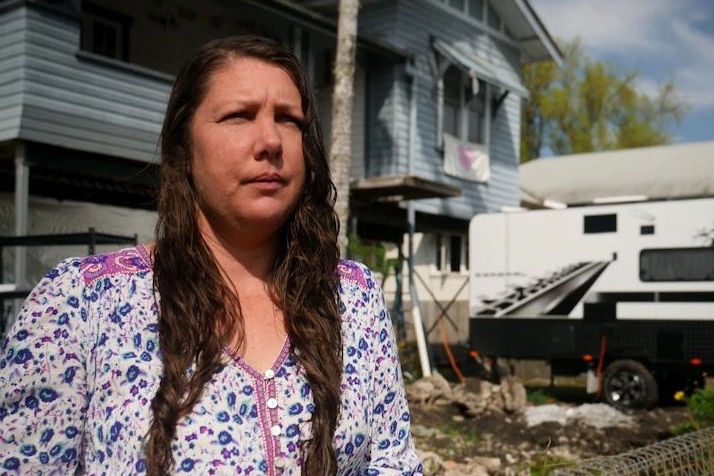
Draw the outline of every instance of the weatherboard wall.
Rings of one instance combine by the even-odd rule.
[[[519,69],[519,53],[515,46],[490,35],[474,21],[466,19],[444,6],[428,0],[399,0],[365,5],[360,12],[360,30],[390,42],[397,47],[413,53],[414,59],[417,100],[417,131],[414,135],[413,156],[409,158],[410,144],[409,121],[412,80],[402,68],[389,67],[373,68],[370,95],[370,133],[372,137],[368,146],[369,174],[373,176],[392,174],[412,174],[460,187],[464,193],[459,198],[420,200],[416,202],[417,210],[431,214],[467,219],[479,212],[497,210],[506,205],[516,205],[518,201],[518,175],[521,98],[512,93],[508,94],[491,123],[490,138],[491,179],[486,183],[478,183],[446,175],[443,170],[443,150],[438,141],[437,120],[437,80],[433,67],[434,58],[430,38],[436,37],[448,42],[467,41],[478,48],[480,53],[489,58],[495,70],[517,76]]]
[[[22,11],[18,9],[0,15],[0,141],[6,141],[17,137],[20,126],[22,110],[23,59],[25,28],[26,21]]]

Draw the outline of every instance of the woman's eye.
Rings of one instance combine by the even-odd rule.
[[[291,123],[295,125],[300,128],[302,127],[304,121],[301,119],[297,117],[290,115],[281,115],[276,118],[277,122],[286,123]]]
[[[246,119],[248,118],[248,114],[246,112],[242,111],[237,111],[226,114],[223,118],[224,121],[233,121],[237,120]]]

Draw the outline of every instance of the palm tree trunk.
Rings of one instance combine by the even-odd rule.
[[[330,162],[332,177],[337,189],[337,200],[335,208],[340,222],[339,242],[341,255],[345,257],[347,246],[347,228],[349,216],[349,194],[351,146],[352,117],[354,93],[354,79],[357,33],[357,21],[359,6],[359,0],[340,0],[337,36],[337,44],[334,71],[334,86],[332,100],[332,115],[330,157]]]

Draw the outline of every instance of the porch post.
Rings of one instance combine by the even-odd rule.
[[[29,178],[30,168],[26,161],[24,143],[21,141],[17,143],[15,158],[15,236],[22,236],[27,235],[28,231],[29,184]],[[18,290],[26,287],[26,247],[18,246],[15,249],[15,284]]]
[[[408,266],[409,286],[412,309],[412,316],[421,369],[422,371],[422,377],[428,377],[432,374],[424,328],[414,275],[414,260],[413,237],[415,229],[415,210],[411,200],[408,204]]]

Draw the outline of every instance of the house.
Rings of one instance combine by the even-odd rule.
[[[138,234],[140,240],[149,240],[153,231],[158,136],[173,75],[188,53],[211,38],[240,33],[261,33],[291,46],[309,68],[328,135],[337,7],[337,0],[0,0],[0,208],[7,218],[0,225],[1,234],[54,233],[94,227],[110,233]],[[402,243],[405,232],[413,229],[414,261],[437,300],[449,300],[466,275],[466,235],[469,219],[476,213],[517,204],[521,100],[529,94],[520,79],[520,66],[530,61],[560,60],[560,52],[527,0],[364,0],[360,9],[354,108],[351,201],[354,229],[364,239]],[[6,271],[6,278],[32,283],[53,262],[54,257],[30,254],[27,270]],[[23,262],[25,250],[10,257]],[[456,296],[466,306],[466,296]]]

